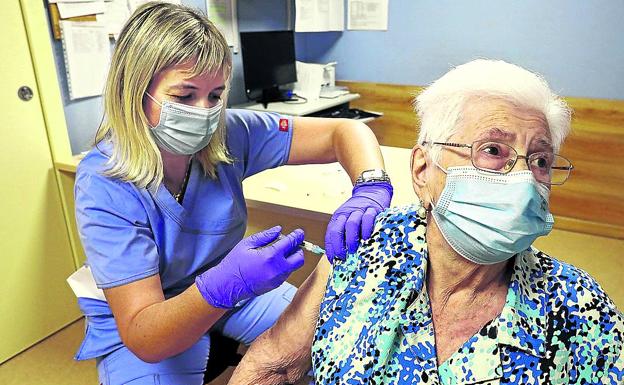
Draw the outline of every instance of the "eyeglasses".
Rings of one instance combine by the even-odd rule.
[[[513,169],[518,159],[523,158],[531,171],[538,182],[549,185],[562,185],[569,177],[570,173],[574,168],[571,162],[565,157],[549,152],[538,152],[527,155],[519,155],[513,147],[503,143],[481,140],[483,141],[476,141],[471,144],[436,142],[423,142],[423,144],[429,144],[471,149],[471,160],[474,167],[482,171],[500,174],[507,174]]]

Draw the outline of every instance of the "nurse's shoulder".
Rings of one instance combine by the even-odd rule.
[[[110,144],[101,142],[97,144],[90,150],[85,155],[78,165],[76,175],[78,177],[85,174],[98,173],[104,173],[110,166],[107,165],[110,159],[110,155],[112,150]]]
[[[98,143],[82,159],[77,168],[74,192],[77,212],[92,209],[126,213],[136,221],[143,221],[148,219],[145,213],[145,197],[147,193],[141,189],[137,188],[134,184],[106,175],[106,171],[110,169],[111,165],[110,161],[111,147],[110,143]]]
[[[227,145],[230,150],[240,148],[241,144],[245,147],[251,142],[270,139],[271,136],[278,135],[287,136],[292,126],[292,117],[269,111],[265,112],[240,109],[227,109],[225,115],[227,138]],[[283,126],[284,122],[288,125]]]
[[[228,151],[234,162],[234,167],[241,170],[243,174],[243,179],[263,170],[276,167],[285,164],[288,158],[292,136],[292,117],[283,115],[273,112],[263,112],[239,109],[227,109],[225,114],[226,128],[226,144]]]

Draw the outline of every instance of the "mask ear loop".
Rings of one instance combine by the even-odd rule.
[[[145,94],[153,101],[158,105],[161,107],[162,107],[162,104],[159,102],[151,95],[146,91]]]
[[[436,206],[434,200],[433,195],[430,190],[428,185],[427,183],[426,187],[431,199],[430,203],[430,207],[429,207],[425,209],[428,213],[435,209]],[[448,171],[441,166],[437,161],[433,160],[432,161],[442,172],[448,176]]]

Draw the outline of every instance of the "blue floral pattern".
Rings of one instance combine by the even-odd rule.
[[[343,262],[334,266],[321,307],[312,352],[315,384],[401,384],[624,384],[624,317],[598,284],[585,272],[534,249],[529,249],[515,256],[506,302],[500,315],[488,323],[443,363],[438,367],[431,311],[425,284],[427,266],[426,223],[416,215],[418,205],[388,209],[378,217],[374,234]]]

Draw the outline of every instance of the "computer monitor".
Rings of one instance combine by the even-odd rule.
[[[240,39],[245,86],[248,98],[262,103],[266,106],[270,102],[289,100],[278,87],[297,81],[295,58],[294,31],[263,31],[261,32],[240,32]]]

